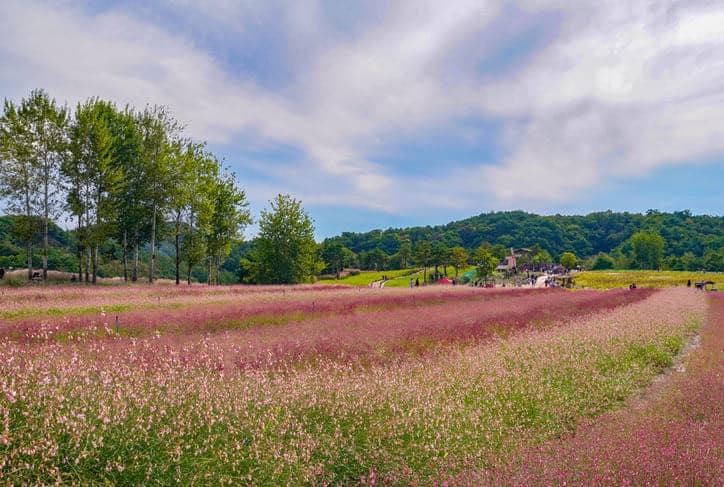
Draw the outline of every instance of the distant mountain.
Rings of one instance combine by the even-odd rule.
[[[688,253],[700,259],[713,254],[721,255],[724,248],[724,216],[692,215],[688,210],[669,213],[650,210],[644,214],[608,211],[592,213],[584,216],[553,215],[545,216],[519,211],[492,212],[438,226],[395,228],[358,233],[346,232],[325,241],[339,243],[358,254],[379,249],[390,255],[397,253],[403,240],[409,240],[413,247],[423,240],[443,242],[447,247],[461,246],[467,249],[474,249],[484,242],[510,247],[532,247],[537,245],[555,257],[568,250],[583,258],[593,256],[599,253],[625,252],[628,239],[635,233],[642,230],[659,233],[665,240],[665,257],[681,257]]]

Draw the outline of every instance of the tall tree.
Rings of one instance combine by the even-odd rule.
[[[576,264],[578,260],[575,254],[571,252],[564,252],[560,258],[560,263],[564,268],[569,269],[573,268]]]
[[[157,230],[167,207],[171,189],[174,185],[176,176],[168,163],[169,157],[173,143],[177,138],[181,128],[177,121],[168,113],[165,107],[154,106],[146,108],[138,117],[137,123],[141,138],[143,172],[147,185],[145,197],[145,203],[150,211],[150,247],[148,280],[151,284],[155,281],[156,262],[156,250]]]
[[[640,269],[659,269],[664,251],[664,247],[665,243],[663,238],[657,233],[640,231],[633,235],[630,240],[633,251],[633,261],[635,266]]]
[[[150,219],[148,207],[145,203],[148,183],[142,162],[142,141],[137,122],[137,116],[131,108],[127,107],[122,111],[117,112],[112,120],[112,132],[113,136],[112,155],[113,163],[123,174],[123,184],[115,194],[118,214],[115,236],[121,246],[121,254],[124,280],[129,281],[128,256],[133,251],[133,258],[130,279],[135,282],[138,278],[138,259],[139,247],[145,240],[150,233]]]
[[[270,203],[270,210],[262,210],[259,222],[259,232],[254,258],[256,265],[256,279],[258,283],[279,284],[294,284],[308,281],[315,273],[319,263],[313,234],[314,229],[312,220],[302,207],[300,202],[288,195],[278,194]]]
[[[445,244],[441,241],[435,241],[432,246],[432,262],[435,267],[435,273],[437,279],[440,275],[438,267],[442,265],[446,268],[448,262],[449,256],[449,250]]]
[[[189,198],[186,214],[186,233],[182,239],[180,249],[181,255],[187,266],[186,280],[189,285],[191,284],[191,276],[194,266],[202,262],[206,253],[207,235],[211,234],[215,207],[215,193],[219,172],[219,165],[217,159],[210,153],[195,146],[193,154],[194,163],[192,167],[190,186],[193,190],[189,194]]]
[[[38,179],[40,208],[43,225],[43,279],[47,281],[49,241],[48,237],[50,220],[58,216],[60,191],[61,187],[60,170],[61,165],[67,145],[66,136],[66,131],[68,119],[68,110],[64,107],[57,106],[55,101],[44,90],[34,90],[28,99],[22,100],[20,109],[21,115],[25,122],[32,147],[32,158],[33,164],[36,169],[35,175]]]
[[[366,263],[365,268],[369,269],[378,270],[386,270],[388,262],[388,257],[386,253],[378,248],[377,248],[367,253],[366,258]]]
[[[37,175],[31,134],[24,113],[16,107],[14,103],[5,99],[3,114],[0,120],[0,172],[0,194],[8,199],[8,210],[21,216],[15,222],[16,233],[26,243],[28,272],[28,280],[32,279],[33,273],[33,244],[36,227],[33,216],[40,206],[39,195],[39,179]]]
[[[486,280],[494,271],[498,262],[498,258],[483,244],[476,251],[474,256],[476,269],[477,278]]]
[[[455,270],[455,277],[458,277],[459,270],[467,265],[469,257],[467,253],[463,247],[458,246],[451,249],[451,262]]]
[[[432,250],[432,246],[430,242],[426,240],[419,243],[416,250],[415,255],[415,259],[417,264],[423,266],[423,282],[426,282],[427,272],[426,272],[432,261],[433,255]]]
[[[116,113],[115,105],[98,99],[91,99],[82,105],[78,105],[70,132],[70,146],[69,157],[64,161],[62,169],[69,186],[67,209],[78,217],[79,225],[79,233],[84,237],[83,245],[86,251],[85,279],[88,283],[90,273],[92,282],[96,283],[99,254],[98,249],[113,232],[116,216],[116,192],[121,184],[123,175],[119,166],[113,163],[113,137],[111,127],[111,119]]]
[[[196,166],[199,159],[198,155],[202,149],[203,145],[190,142],[176,141],[171,148],[168,160],[172,172],[177,174],[176,185],[172,187],[169,199],[169,208],[173,222],[173,232],[175,252],[175,277],[176,285],[180,285],[181,243],[184,218],[190,209],[194,195],[198,188],[195,184],[196,180]]]
[[[252,222],[244,190],[237,189],[234,175],[226,173],[217,179],[213,192],[213,211],[206,246],[208,262],[209,284],[220,284],[219,270],[224,257],[230,253],[232,243],[242,241],[244,228]],[[212,280],[212,269],[216,278]]]
[[[398,254],[400,259],[400,267],[405,270],[408,266],[410,258],[412,254],[412,248],[409,239],[405,238],[400,240],[402,240]]]
[[[326,264],[326,268],[338,278],[340,277],[340,272],[344,267],[345,262],[344,261],[345,256],[344,247],[338,242],[325,243],[322,245],[321,254],[322,258]]]

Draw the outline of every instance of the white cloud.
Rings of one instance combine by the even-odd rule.
[[[496,188],[499,204],[506,205],[533,200],[557,203],[566,201],[612,178],[642,177],[665,165],[688,162],[699,157],[724,153],[724,139],[721,135],[724,115],[717,107],[724,101],[724,43],[711,31],[720,28],[702,19],[721,16],[724,10],[703,12],[693,9],[683,14],[670,9],[661,2],[605,2],[584,10],[566,12],[566,22],[555,42],[514,78],[487,87],[480,106],[506,117],[525,116],[527,123],[507,140],[511,155],[499,165],[482,169],[483,181]],[[709,25],[696,36],[689,34],[694,25]],[[536,188],[532,199],[530,188]]]
[[[611,178],[642,177],[663,166],[724,152],[722,103],[724,99],[724,9],[708,3],[663,1],[575,2],[430,1],[404,0],[370,16],[365,10],[388,4],[363,3],[355,9],[354,28],[345,30],[331,23],[329,9],[319,2],[198,2],[167,0],[164,5],[194,25],[205,25],[204,33],[239,49],[258,48],[252,40],[261,32],[284,43],[283,59],[268,60],[288,67],[290,75],[275,87],[232,65],[184,31],[152,23],[163,15],[145,17],[121,6],[97,13],[67,3],[5,0],[0,11],[7,21],[0,35],[0,86],[8,97],[19,98],[35,87],[45,87],[53,96],[73,102],[95,94],[140,107],[148,103],[167,104],[193,136],[221,144],[243,136],[245,143],[268,142],[294,146],[304,153],[294,164],[257,167],[279,183],[279,191],[295,193],[307,203],[361,206],[403,213],[429,206],[481,209],[481,192],[488,207],[566,202]],[[450,166],[447,180],[421,172],[403,176],[369,158],[400,137],[410,141],[469,116],[496,120],[503,127],[503,157],[496,165]],[[545,41],[533,47],[533,54],[501,72],[478,72],[478,63],[495,57],[499,42],[534,27],[546,31]],[[455,188],[456,198],[400,198],[399,190],[431,194],[439,187]],[[269,197],[269,183],[250,191],[252,197]]]

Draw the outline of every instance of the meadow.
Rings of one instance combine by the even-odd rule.
[[[318,286],[157,287],[42,287],[3,289],[0,301],[0,484],[211,484],[247,485],[402,484],[442,485],[594,483],[722,484],[721,368],[723,300],[720,295],[684,289],[649,289],[570,292],[558,289],[482,289],[462,286],[388,289]],[[682,362],[677,356],[696,335],[702,344]],[[657,464],[656,457],[664,454],[667,464]],[[675,379],[660,380],[664,371]]]
[[[724,288],[724,273],[709,272],[673,271],[629,270],[610,270],[606,271],[587,271],[574,274],[575,286],[592,289],[600,289],[623,288],[627,287],[633,282],[639,287],[651,287],[655,288],[685,286],[690,279],[692,283],[699,281],[714,281],[719,289]]]
[[[345,285],[360,286],[366,286],[370,285],[374,282],[381,281],[385,277],[388,279],[394,279],[413,274],[417,272],[417,269],[402,269],[400,270],[378,271],[362,271],[355,274],[351,274],[339,279],[323,279],[319,281],[319,284]]]

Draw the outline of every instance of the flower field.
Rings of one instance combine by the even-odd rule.
[[[62,483],[67,484],[354,484],[551,484],[565,478],[574,483],[626,482],[721,484],[721,319],[724,302],[687,289],[652,289],[568,292],[558,289],[479,289],[475,288],[369,289],[327,286],[198,288],[32,288],[4,290],[0,311],[0,484]],[[655,381],[703,323],[700,348],[693,352],[673,383]],[[684,469],[656,466],[657,447]],[[632,463],[627,449],[643,457]],[[670,426],[678,441],[665,434]]]

